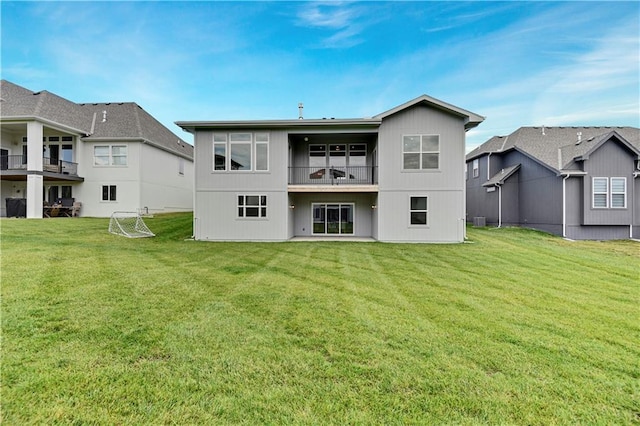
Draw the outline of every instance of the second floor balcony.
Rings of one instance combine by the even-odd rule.
[[[289,185],[376,185],[378,182],[377,171],[377,167],[373,166],[356,166],[330,167],[289,167]]]
[[[77,163],[47,157],[43,157],[43,164],[42,171],[45,177],[56,180],[83,180],[78,176],[77,167]],[[26,179],[27,171],[27,163],[25,155],[2,155],[0,158],[0,170],[2,173],[2,179],[13,180],[22,180]]]

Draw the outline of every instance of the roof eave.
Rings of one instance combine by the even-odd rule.
[[[632,152],[636,155],[636,159],[640,159],[640,152],[637,148],[621,135],[617,131],[613,130],[604,136],[592,147],[584,154],[580,156],[574,158],[574,161],[584,161],[589,159],[590,155],[598,149],[605,143],[611,140],[615,137],[618,141],[626,147]]]
[[[523,150],[519,147],[514,145],[513,149],[518,152],[522,154],[539,164],[553,172],[558,176],[559,176],[561,171],[536,157]]]
[[[496,180],[494,179],[498,174],[494,175],[490,180],[481,185],[484,187],[497,186],[504,185],[504,182],[519,170],[521,166],[520,164],[507,168],[509,169],[505,174],[504,170],[500,173],[504,176],[500,176],[500,179]]]
[[[514,149],[514,147],[509,147],[509,148],[502,150],[492,150],[480,151],[476,153],[473,152],[473,151],[466,155],[465,160],[465,162],[468,162],[486,155],[493,154],[502,154],[510,151]]]
[[[188,155],[188,154],[173,150],[163,145],[154,142],[149,140],[143,139],[141,142],[144,144],[152,146],[161,150],[172,154],[186,159],[193,162],[195,160],[194,159],[193,155]]]
[[[4,116],[0,118],[0,124],[5,122],[10,123],[28,121],[38,121],[48,126],[46,127],[54,128],[66,132],[73,133],[79,135],[88,135],[90,131],[75,128],[71,126],[66,125],[44,118],[37,116]]]
[[[380,125],[381,119],[298,119],[296,120],[256,120],[216,121],[178,121],[174,123],[189,133],[193,133],[197,130],[214,129],[268,129],[322,127],[342,127],[346,126],[351,127],[376,128]]]
[[[95,137],[91,135],[81,138],[86,141],[94,141],[98,142],[109,141],[134,142],[143,142],[146,140],[141,137],[122,137],[112,136],[114,137],[105,136]]]
[[[373,117],[383,119],[413,106],[423,103],[427,103],[445,111],[451,112],[464,117],[467,117],[465,124],[465,129],[468,130],[478,125],[485,120],[485,117],[479,115],[472,112],[424,94],[416,98],[375,116]]]
[[[163,145],[144,138],[138,137],[92,137],[88,137],[82,138],[84,141],[91,142],[137,142],[153,146],[166,152],[183,157],[192,161],[194,156],[189,156],[188,154],[173,150]],[[187,144],[186,142],[183,143]]]

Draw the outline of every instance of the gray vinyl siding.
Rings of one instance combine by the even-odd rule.
[[[195,134],[195,148],[194,159],[196,163],[194,223],[194,235],[197,240],[258,241],[283,241],[289,238],[290,232],[288,221],[289,215],[287,187],[287,158],[288,152],[287,133],[283,131],[269,131],[269,171],[213,171],[213,131],[201,130]],[[246,219],[237,217],[237,195],[267,195],[268,211],[266,219]],[[214,133],[240,133],[245,132],[256,133],[252,130],[232,129]]]
[[[464,191],[442,191],[425,189],[427,190],[399,191],[385,191],[378,194],[378,206],[377,210],[379,227],[378,232],[378,240],[386,242],[415,242],[448,243],[460,242],[464,240],[464,217],[462,213],[464,208]],[[410,200],[411,196],[426,196],[428,200],[428,226],[423,226],[410,225]]]
[[[385,241],[426,242],[461,242],[464,237],[464,154],[465,139],[464,124],[462,118],[441,111],[437,109],[419,105],[385,118],[380,126],[378,139],[379,189],[377,208],[378,224],[378,240]],[[439,135],[440,151],[438,170],[403,170],[403,135],[422,134]],[[411,196],[429,196],[429,226],[425,227],[409,226],[409,202]]]
[[[466,220],[472,224],[474,217],[484,217],[488,225],[497,225],[498,221],[498,190],[491,192],[487,192],[487,188],[481,185],[489,180],[487,176],[488,161],[489,155],[478,158],[478,177],[473,177],[473,161],[467,162],[466,198],[467,202]],[[492,171],[490,172],[489,177],[493,176],[499,169],[495,164],[502,164],[501,157],[492,154],[490,162]]]
[[[588,160],[584,162],[584,171],[588,173],[584,187],[584,212],[583,225],[630,225],[632,222],[634,199],[632,190],[633,180],[634,160],[627,150],[617,143],[610,141],[604,144],[591,155]],[[627,208],[593,208],[592,199],[593,177],[626,177],[627,191]]]
[[[463,119],[425,106],[416,106],[384,119],[379,129],[379,187],[380,191],[399,190],[408,190],[430,188],[438,189],[453,188],[460,191],[464,186],[464,156],[465,136]],[[439,170],[419,171],[413,170],[403,171],[402,136],[412,134],[427,134],[440,136],[440,147]]]
[[[288,239],[287,226],[288,210],[287,193],[282,191],[274,192],[247,189],[235,191],[199,191],[196,200],[196,209],[197,213],[194,217],[195,239],[200,240],[223,241],[284,241]],[[267,218],[239,218],[237,205],[238,195],[267,195]]]
[[[631,185],[633,192],[633,238],[640,239],[640,177],[636,177],[631,181]]]
[[[633,238],[640,239],[640,177],[635,177],[631,182],[633,197]]]
[[[492,154],[489,161],[487,155],[479,157],[479,174],[478,178],[473,178],[472,167],[472,160],[467,163],[469,177],[467,181],[467,221],[472,222],[474,217],[485,217],[487,225],[497,225],[499,221],[499,188],[492,192],[487,192],[487,188],[481,185],[487,181],[487,167],[491,168],[489,176],[497,174],[501,169],[520,164],[520,169],[506,180],[502,188],[502,226],[517,225],[554,233],[561,234],[562,226],[562,179],[555,173],[529,157],[517,151],[510,151],[504,154]]]
[[[213,133],[257,133],[253,130],[234,129],[215,132],[203,130],[197,132],[195,138],[196,186],[196,191],[217,189],[222,190],[254,190],[287,191],[287,180],[288,144],[286,131],[257,131],[261,133],[269,132],[269,171],[213,171]]]
[[[522,165],[517,173],[519,180],[519,222],[522,226],[554,233],[561,233],[562,223],[562,178],[554,172],[527,156],[517,151],[512,151],[503,157],[505,166],[518,164]]]
[[[520,185],[520,172],[519,170],[508,178],[500,190],[502,191],[502,226],[511,226],[518,225],[520,221],[520,201],[519,197]],[[495,191],[497,194],[498,190]]]
[[[570,227],[567,231],[567,238],[578,240],[606,240],[629,239],[630,235],[630,229],[629,225],[610,226],[604,225],[597,225],[595,226],[588,226]]]
[[[580,239],[582,222],[583,191],[584,181],[584,176],[574,176],[566,179],[565,184],[566,196],[565,194],[566,212],[566,222],[565,227],[566,237],[570,239]],[[561,236],[562,235],[562,231],[556,233]]]

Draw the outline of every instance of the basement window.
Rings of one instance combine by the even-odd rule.
[[[423,196],[411,196],[410,199],[410,225],[417,225],[426,226],[428,223],[427,217],[428,215],[428,201],[427,197]]]
[[[267,218],[267,195],[238,195],[238,202],[237,209],[239,218]]]

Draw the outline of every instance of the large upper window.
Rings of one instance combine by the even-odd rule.
[[[428,217],[428,201],[427,197],[423,196],[417,196],[413,197],[410,197],[410,225],[428,225],[427,215]]]
[[[94,147],[94,165],[99,166],[127,166],[127,145],[98,145]]]
[[[213,163],[215,171],[264,171],[268,170],[268,157],[269,133],[234,133],[226,134],[216,133],[213,137],[213,150],[214,154]]]
[[[313,168],[323,168],[327,166],[336,167],[345,167],[366,166],[367,158],[367,144],[331,144],[327,145],[313,144],[309,145],[309,166]]]
[[[252,170],[252,157],[251,153],[252,149],[252,135],[249,133],[231,133],[229,136],[229,144],[230,166],[230,170]]]
[[[226,152],[227,152],[227,134],[214,134],[213,138],[214,164],[214,170],[226,170],[227,158]]]
[[[627,199],[626,182],[626,178],[622,177],[613,177],[609,178],[605,177],[594,177],[592,181],[592,204],[593,208],[626,208]]]
[[[476,178],[479,176],[479,161],[478,159],[474,159],[472,163],[472,169],[473,177]]]
[[[257,133],[254,135],[255,139],[255,170],[260,171],[266,171],[269,169],[268,159],[269,133]]]
[[[405,135],[403,138],[403,169],[408,170],[433,170],[439,168],[439,157],[440,153],[439,146],[439,135]]]

